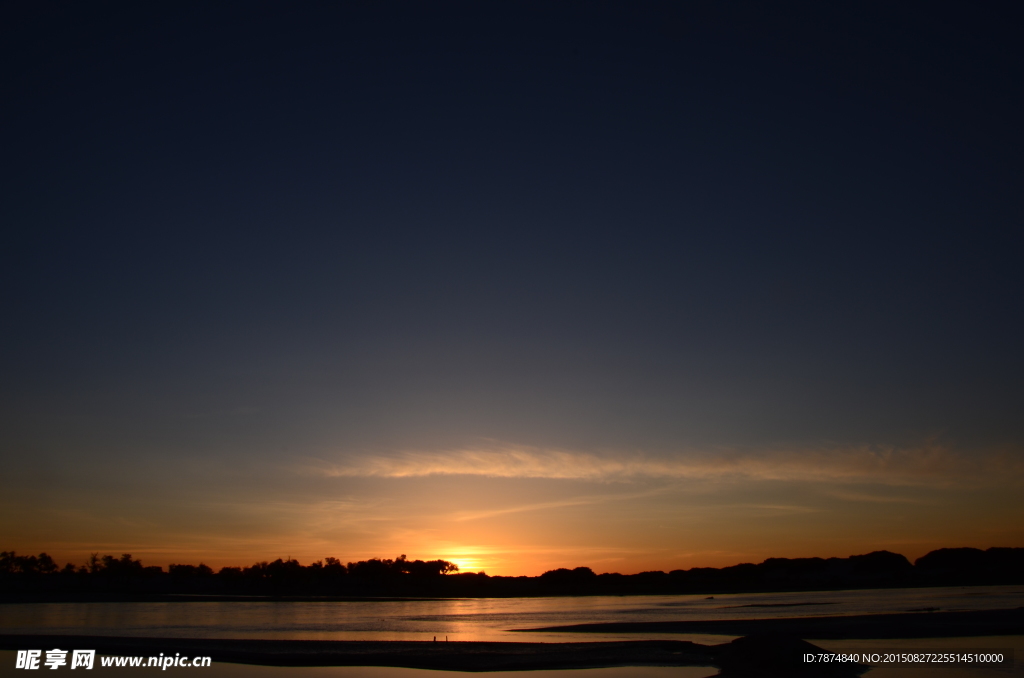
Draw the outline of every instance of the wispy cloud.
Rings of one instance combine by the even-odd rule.
[[[907,504],[920,504],[926,501],[920,498],[899,496],[889,496],[869,493],[840,490],[828,491],[825,495],[849,502],[874,503]]]
[[[465,475],[501,478],[535,478],[607,481],[642,479],[743,479],[856,482],[867,482],[897,485],[972,484],[992,482],[1020,483],[1024,478],[1024,457],[1019,450],[989,450],[970,453],[936,444],[907,447],[874,445],[763,449],[759,450],[725,449],[710,451],[690,451],[673,455],[648,455],[633,453],[599,454],[500,444],[488,444],[481,447],[441,451],[409,451],[388,455],[362,456],[335,463],[316,461],[315,472],[332,477],[368,477],[401,478],[446,475]]]
[[[581,506],[599,504],[608,502],[644,498],[670,491],[673,487],[663,487],[637,493],[579,496],[555,501],[517,505],[503,508],[474,511],[464,511],[453,514],[452,519],[458,521],[474,520],[508,514],[560,508],[574,506]]]
[[[733,508],[751,510],[762,514],[767,513],[771,513],[777,515],[790,515],[820,512],[822,509],[816,507],[800,505],[776,504],[734,504],[732,505],[724,505],[719,508]]]

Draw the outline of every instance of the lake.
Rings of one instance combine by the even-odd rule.
[[[447,636],[451,641],[523,641],[546,642],[670,637],[701,642],[721,642],[732,637],[670,634],[619,634],[514,633],[518,629],[586,623],[796,617],[873,614],[937,609],[947,611],[1024,607],[1024,586],[1002,586],[715,595],[713,599],[691,595],[334,601],[199,602],[93,603],[25,603],[0,605],[0,633],[38,633],[165,637],[339,640],[428,640]]]
[[[594,641],[651,638],[671,638],[709,644],[728,642],[733,636],[650,633],[578,634],[551,632],[516,633],[518,629],[586,623],[829,616],[892,613],[927,610],[956,611],[1024,607],[1024,586],[1001,586],[714,595],[629,596],[333,601],[199,602],[119,603],[25,603],[0,605],[0,634],[75,634],[154,637],[298,639],[321,640],[424,640],[532,642]],[[220,664],[202,673],[208,676],[263,676],[273,678],[299,674],[304,678],[443,678],[464,673],[359,667],[290,668],[241,666]],[[950,639],[813,641],[820,646],[835,651],[862,651],[881,648],[971,648],[1014,647],[1020,655],[1022,636],[978,639]],[[528,673],[530,678],[618,678],[631,675],[641,678],[702,678],[716,671],[697,667],[648,667],[641,669],[595,669]],[[885,667],[869,671],[870,678],[908,678],[927,675],[966,678],[1006,675],[1004,671],[971,667],[933,667]],[[0,676],[9,673],[1,666],[13,665],[13,653],[1,653]],[[525,671],[493,674],[515,678]]]

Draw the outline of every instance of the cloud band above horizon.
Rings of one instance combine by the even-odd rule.
[[[801,481],[869,482],[893,485],[971,485],[1016,482],[1024,476],[1024,459],[1016,450],[996,449],[967,452],[936,444],[907,447],[887,445],[749,450],[727,449],[684,453],[677,456],[664,457],[634,453],[600,454],[496,444],[490,446],[442,451],[407,451],[391,455],[366,455],[334,463],[318,459],[312,466],[315,472],[330,477],[366,477],[399,478],[447,475],[463,475],[502,478],[538,478],[603,482],[648,479],[743,479]]]

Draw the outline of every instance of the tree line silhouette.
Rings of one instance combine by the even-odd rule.
[[[1009,584],[1024,584],[1024,548],[949,548],[933,551],[911,563],[904,556],[883,550],[844,558],[770,558],[758,564],[746,563],[729,567],[647,572],[630,575],[615,573],[596,574],[589,567],[559,568],[535,577],[490,576],[483,572],[460,572],[457,564],[444,560],[410,560],[404,554],[395,559],[374,559],[346,563],[331,557],[303,566],[293,558],[259,562],[247,567],[224,567],[217,571],[204,564],[171,564],[166,571],[161,566],[146,566],[129,554],[115,556],[93,554],[84,566],[68,563],[62,568],[46,553],[21,557],[13,551],[0,552],[0,600],[94,600],[160,598],[181,594],[204,596],[323,596],[346,597],[391,596],[498,597],[568,595],[670,594],[817,590],[858,588]]]

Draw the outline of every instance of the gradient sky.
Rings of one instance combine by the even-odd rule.
[[[1020,9],[1011,4],[950,3],[921,12],[881,3],[693,6],[680,3],[177,3],[32,3],[6,11],[0,29],[2,76],[0,419],[0,546],[82,563],[90,552],[134,554],[148,564],[204,561],[216,567],[279,558],[443,557],[492,574],[536,574],[560,565],[623,572],[725,565],[777,556],[842,556],[886,548],[914,558],[940,546],[1024,546],[1024,361],[1022,357],[1024,81]]]

